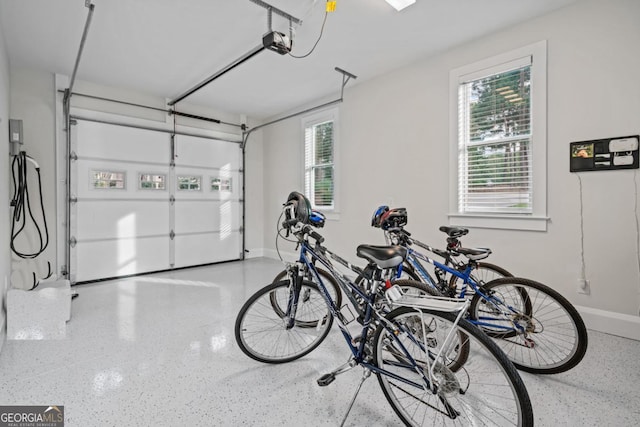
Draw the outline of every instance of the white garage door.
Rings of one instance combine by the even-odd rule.
[[[71,194],[70,224],[71,228],[70,271],[73,283],[240,259],[242,245],[241,171],[241,151],[238,144],[198,137],[176,135],[173,142],[169,133],[88,121],[79,120],[72,130]]]

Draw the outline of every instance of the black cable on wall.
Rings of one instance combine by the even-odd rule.
[[[43,202],[42,185],[39,165],[22,151],[19,155],[15,156],[12,162],[13,194],[11,205],[14,209],[11,230],[10,248],[19,257],[23,259],[33,259],[42,254],[49,244],[49,238],[48,229]],[[37,173],[39,198],[42,216],[43,228],[39,226],[38,222],[34,216],[31,205],[27,177],[27,162],[33,162]],[[30,221],[36,231],[38,238],[37,248],[32,251],[24,251],[16,247],[16,241],[20,235],[26,231]]]

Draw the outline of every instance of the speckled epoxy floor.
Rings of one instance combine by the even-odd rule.
[[[252,260],[76,287],[80,297],[74,300],[66,340],[7,341],[0,354],[0,405],[65,405],[66,426],[335,426],[339,425],[361,375],[359,367],[342,375],[328,387],[318,387],[315,379],[346,361],[348,352],[336,327],[318,349],[298,361],[282,365],[264,365],[247,358],[237,347],[233,333],[236,314],[246,299],[282,269],[282,263],[266,259]],[[581,364],[569,372],[551,376],[522,375],[531,396],[537,426],[640,426],[640,342],[590,331],[588,352]],[[378,386],[376,378],[366,381],[346,424],[352,426],[393,426],[399,424]]]

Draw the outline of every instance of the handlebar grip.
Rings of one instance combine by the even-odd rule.
[[[322,243],[324,242],[324,238],[321,235],[314,231],[311,231],[309,234],[311,237],[315,239],[318,243]]]

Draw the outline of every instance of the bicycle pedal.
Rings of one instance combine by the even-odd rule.
[[[329,373],[320,377],[317,381],[318,385],[322,387],[327,386],[332,383],[335,379],[335,374],[331,373]]]

